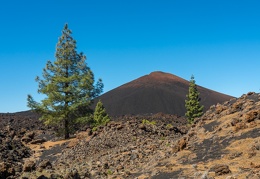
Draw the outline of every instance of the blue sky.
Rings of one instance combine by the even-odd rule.
[[[127,0],[121,1],[109,0],[77,0],[73,1],[63,0],[47,0],[43,1],[23,0],[11,0],[1,2],[0,11],[0,32],[1,36],[0,51],[0,81],[1,85],[0,92],[0,112],[13,112],[27,110],[26,103],[27,94],[32,94],[37,100],[42,99],[37,93],[37,84],[34,80],[36,76],[41,74],[47,60],[54,60],[55,46],[65,23],[69,23],[69,27],[73,32],[73,36],[77,41],[78,51],[82,51],[88,58],[87,62],[97,78],[102,78],[105,85],[104,93],[116,87],[153,71],[161,71],[168,72],[189,80],[194,73],[197,84],[220,92],[238,97],[249,91],[260,92],[260,75],[259,71],[260,65],[260,1],[254,0],[202,0]]]

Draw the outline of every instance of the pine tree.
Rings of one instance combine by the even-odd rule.
[[[35,81],[38,82],[38,93],[44,94],[45,98],[40,102],[36,102],[31,95],[28,95],[28,107],[41,114],[40,120],[44,121],[45,124],[58,126],[65,139],[69,138],[70,133],[72,133],[74,129],[74,125],[83,121],[87,121],[90,113],[90,106],[93,102],[93,99],[103,92],[103,84],[100,78],[95,85],[94,79],[94,75],[90,68],[87,66],[86,57],[83,53],[78,53],[76,50],[76,41],[72,38],[72,33],[67,24],[65,24],[62,34],[58,41],[56,48],[56,53],[55,55],[56,59],[54,62],[48,61],[42,75],[43,79],[37,76]]]
[[[189,91],[187,95],[186,94],[187,100],[185,100],[185,105],[187,112],[186,111],[185,115],[188,119],[188,121],[191,125],[193,123],[195,118],[202,116],[203,112],[203,110],[204,106],[199,104],[200,99],[199,97],[199,93],[197,89],[197,86],[195,82],[194,76],[192,74],[191,79],[189,85]]]
[[[107,113],[106,114],[105,106],[104,108],[102,101],[101,103],[100,99],[95,108],[94,114],[94,117],[93,126],[96,127],[103,125],[106,125],[110,120],[110,119]]]

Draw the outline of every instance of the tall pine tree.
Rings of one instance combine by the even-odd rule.
[[[90,106],[92,103],[94,98],[98,96],[103,91],[103,84],[100,78],[95,85],[94,79],[94,75],[90,68],[87,66],[86,57],[83,53],[78,53],[76,49],[76,41],[72,38],[72,33],[67,24],[65,24],[62,34],[58,41],[56,48],[56,53],[55,55],[56,59],[54,62],[48,61],[45,68],[43,69],[42,80],[37,75],[36,80],[38,83],[38,93],[44,94],[45,98],[40,102],[36,102],[31,95],[28,95],[28,107],[41,114],[40,120],[44,121],[45,124],[50,125],[55,125],[59,127],[65,139],[69,138],[70,133],[73,133],[74,125],[81,121],[86,121],[90,113]]]
[[[195,82],[194,76],[192,74],[191,79],[189,85],[189,91],[187,95],[186,94],[187,100],[185,100],[185,104],[186,110],[185,116],[188,118],[188,122],[191,124],[193,123],[195,118],[202,116],[203,112],[203,110],[204,106],[200,105],[199,100],[200,102],[199,93],[197,89],[197,86]]]

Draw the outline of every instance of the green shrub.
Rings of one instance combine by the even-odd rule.
[[[142,122],[142,124],[146,125],[144,124],[151,125],[156,125],[156,121],[152,121],[150,122],[149,120],[143,119]]]
[[[114,173],[110,170],[111,169],[107,170],[107,175],[112,175]]]
[[[165,140],[167,138],[163,137],[160,137],[160,140]]]
[[[93,127],[92,129],[92,133],[93,132],[97,131],[98,127]]]
[[[167,124],[166,128],[169,129],[173,127],[173,125],[171,124]]]

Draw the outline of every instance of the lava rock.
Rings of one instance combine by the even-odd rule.
[[[219,176],[231,173],[230,168],[229,170],[229,166],[221,164],[217,165],[211,168],[211,171],[215,172],[216,176]]]
[[[26,172],[30,172],[35,170],[36,168],[35,169],[36,164],[35,161],[29,160],[25,162],[23,167],[23,171]]]
[[[7,178],[7,177],[15,175],[15,171],[10,163],[9,163],[4,162],[0,163],[0,178]]]
[[[32,141],[31,140],[30,144],[41,144],[47,141],[45,140],[47,139],[36,139]]]
[[[41,162],[40,163],[38,166],[39,168],[44,169],[51,169],[52,167],[52,165],[50,161],[48,160],[44,160]]]

